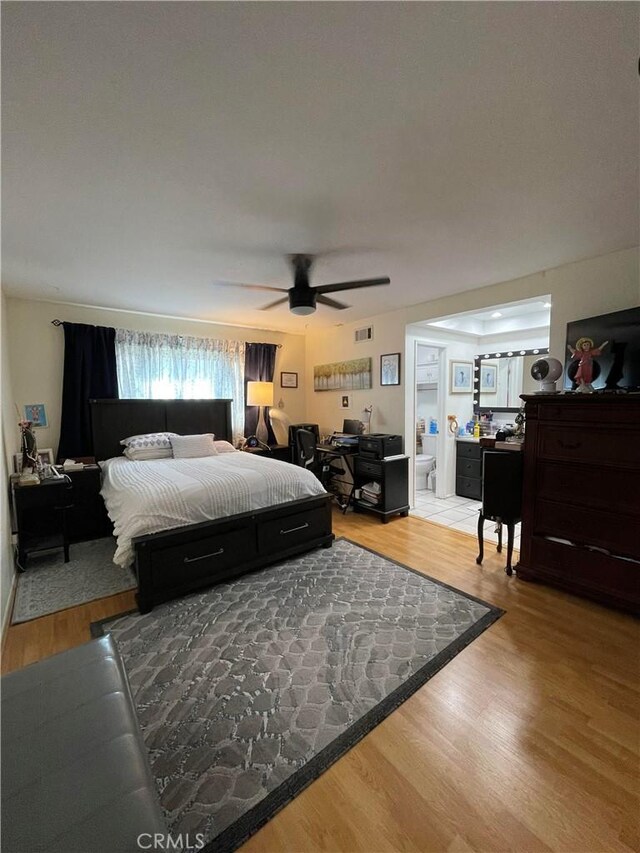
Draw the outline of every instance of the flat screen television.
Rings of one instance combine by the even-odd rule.
[[[571,348],[576,351],[578,343],[585,338],[590,340],[595,351],[592,360],[592,377],[591,384],[594,391],[640,391],[640,307],[637,307],[568,323],[565,356],[564,390],[578,390],[577,376],[580,358],[572,356]]]

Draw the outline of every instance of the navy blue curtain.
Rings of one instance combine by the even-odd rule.
[[[65,341],[61,428],[57,459],[93,456],[89,400],[93,398],[99,399],[118,398],[118,390],[115,348],[115,329],[111,328],[63,322]]]
[[[273,381],[274,374],[277,345],[262,343],[246,343],[245,348],[244,383],[245,401],[247,398],[247,381]],[[248,437],[255,434],[257,426],[259,413],[258,407],[252,406],[245,406],[245,421],[244,436]],[[268,418],[268,409],[264,413],[268,431],[268,445],[276,444],[275,436]]]

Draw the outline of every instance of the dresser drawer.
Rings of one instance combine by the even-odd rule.
[[[258,525],[258,545],[261,555],[281,551],[289,547],[294,547],[331,534],[331,512],[328,502],[322,506],[289,515],[279,519],[260,521]]]
[[[480,460],[458,457],[456,464],[456,477],[463,477],[482,478],[482,461]]]
[[[187,576],[194,581],[199,578],[227,574],[227,570],[240,563],[245,562],[257,556],[255,529],[251,526],[242,525],[234,529],[204,537],[185,544],[154,550],[154,565],[157,570],[156,577],[163,580],[163,584],[168,586],[171,582]]]
[[[547,582],[590,597],[603,604],[612,604],[637,613],[640,611],[640,567],[637,563],[605,555],[599,552],[554,542],[534,535],[531,542],[526,564],[516,566],[517,575],[524,580],[537,580]]]
[[[456,494],[459,496],[467,497],[471,499],[480,500],[482,499],[482,480],[478,478],[462,477],[456,477]]]
[[[622,431],[618,432],[612,427],[606,428],[598,428],[591,425],[569,430],[561,425],[555,426],[545,424],[540,426],[538,433],[537,458],[562,460],[577,463],[586,463],[618,466],[635,469],[640,468],[640,444],[637,434]]]
[[[567,539],[582,545],[602,548],[614,554],[640,559],[640,519],[614,513],[580,507],[569,504],[543,500],[536,500],[533,535],[553,536]]]
[[[458,458],[481,460],[483,450],[482,446],[478,443],[467,441],[456,441],[456,453]]]
[[[535,497],[560,502],[565,501],[576,506],[582,506],[617,513],[625,513],[638,516],[637,523],[640,527],[640,490],[635,485],[635,476],[625,469],[601,468],[596,465],[576,465],[557,462],[539,462],[536,467]],[[604,481],[607,485],[604,490],[599,487]]]

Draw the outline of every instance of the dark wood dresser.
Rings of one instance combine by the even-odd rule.
[[[524,446],[524,481],[520,561],[516,568],[519,579],[545,582],[594,599],[601,603],[640,613],[640,395],[571,395],[525,396],[526,436]]]

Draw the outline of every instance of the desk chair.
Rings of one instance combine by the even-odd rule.
[[[296,435],[297,464],[313,472],[322,482],[321,472],[322,466],[318,458],[316,451],[316,436],[312,431],[304,429],[297,429]]]

